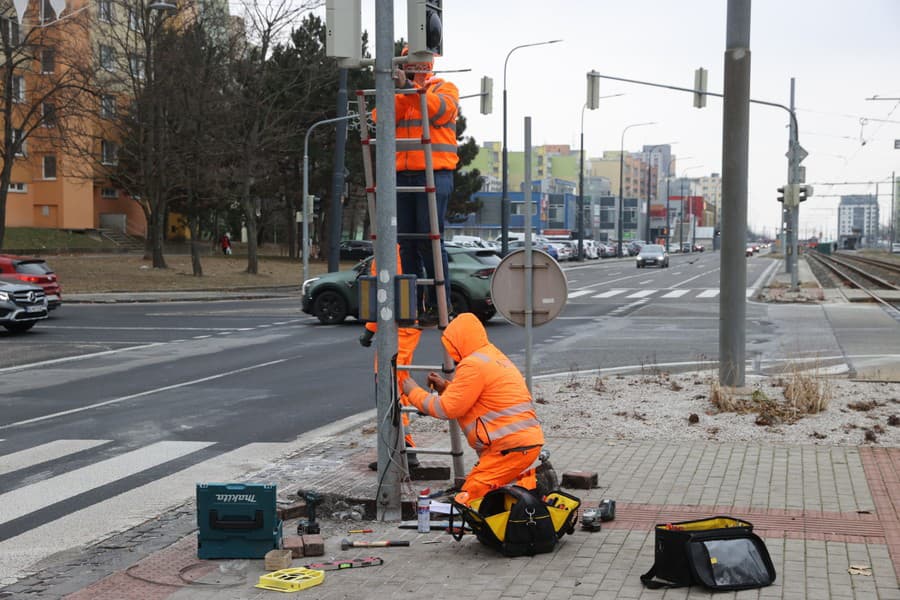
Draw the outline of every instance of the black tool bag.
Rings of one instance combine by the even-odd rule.
[[[647,588],[676,587],[700,584],[714,591],[739,590],[768,586],[775,581],[776,573],[763,540],[753,533],[753,525],[746,521],[723,516],[718,516],[699,520],[665,524],[658,524],[655,528],[655,561],[653,567],[640,578]]]
[[[553,491],[542,499],[533,492],[519,486],[506,486],[489,492],[483,498],[472,501],[468,506],[453,501],[454,511],[463,515],[459,529],[454,529],[451,516],[451,531],[458,542],[463,536],[463,525],[467,523],[481,543],[496,549],[510,557],[552,552],[562,535],[574,532],[580,499],[560,491]]]

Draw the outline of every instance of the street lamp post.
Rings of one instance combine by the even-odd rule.
[[[507,92],[506,75],[509,58],[515,50],[528,47],[558,43],[563,40],[557,39],[547,41],[516,46],[509,51],[504,62],[503,79],[503,116],[502,133],[503,137],[502,144],[502,185],[501,208],[501,252],[504,256],[508,251],[509,223],[510,209],[508,195],[508,159],[507,136]]]
[[[645,240],[648,243],[654,243],[651,239],[650,215],[651,199],[651,178],[652,156],[655,151],[659,148],[672,145],[678,142],[671,142],[666,144],[658,144],[650,147],[650,148],[647,152],[648,156],[647,175],[647,212],[645,236]],[[657,188],[658,184],[659,170],[658,169],[657,180]]]
[[[666,223],[665,246],[667,252],[671,252],[670,243],[671,228],[670,209],[670,184],[671,178],[669,174],[670,172],[671,162],[677,157],[670,156],[665,168],[666,178]],[[682,160],[694,158],[690,156],[688,157],[683,157]]]
[[[702,167],[702,165],[694,165],[683,169],[681,181],[681,209],[679,213],[679,250],[683,252],[684,238],[684,215],[685,195],[684,191],[685,173],[689,170]],[[693,252],[693,239],[690,240],[690,252]],[[689,202],[688,207],[691,212],[691,221],[693,221],[693,213]]]
[[[623,129],[621,137],[620,152],[619,195],[619,200],[617,226],[617,255],[622,257],[623,216],[624,210],[623,184],[624,176],[624,137],[628,129],[640,126],[655,125],[657,122],[645,122],[628,125]]]

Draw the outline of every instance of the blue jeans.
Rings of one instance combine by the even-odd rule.
[[[434,278],[434,264],[431,240],[424,238],[413,239],[404,237],[404,233],[428,234],[431,230],[428,207],[427,194],[423,192],[411,193],[397,192],[397,227],[403,273],[421,275],[423,268],[427,278]],[[443,240],[444,221],[449,200],[453,190],[453,171],[439,170],[434,172],[436,192],[436,204],[439,230],[441,234],[441,251],[448,310],[450,309],[450,285],[448,259]],[[425,186],[425,171],[404,171],[397,173],[397,186]],[[420,306],[427,297],[426,308],[437,308],[435,286],[430,286],[426,293],[419,292]]]

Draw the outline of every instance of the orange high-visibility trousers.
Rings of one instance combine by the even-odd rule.
[[[482,497],[492,490],[513,483],[530,490],[536,489],[537,485],[535,471],[532,467],[540,455],[541,447],[536,446],[527,450],[510,452],[504,455],[499,452],[486,452],[479,457],[479,461],[468,475],[456,500],[463,504]]]

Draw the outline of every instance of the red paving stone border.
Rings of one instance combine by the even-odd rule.
[[[883,525],[887,545],[896,572],[900,579],[900,448],[886,448],[860,447],[859,451],[871,495],[875,506],[876,512]]]
[[[188,586],[190,581],[197,580],[215,569],[217,564],[205,562],[198,563],[195,536],[187,536],[169,547],[148,556],[128,569],[112,574],[81,590],[65,597],[65,600],[163,600],[181,588]],[[191,567],[196,564],[200,564],[196,569]]]

